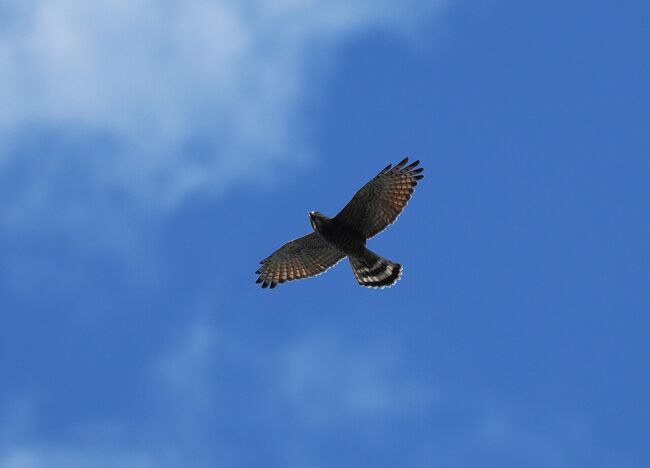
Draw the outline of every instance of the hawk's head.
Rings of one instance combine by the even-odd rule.
[[[329,218],[321,213],[316,211],[309,212],[310,221],[314,231],[319,232],[321,231],[321,227],[326,223]]]

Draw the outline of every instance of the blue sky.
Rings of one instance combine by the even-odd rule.
[[[646,2],[544,1],[245,1],[157,1],[0,1],[0,435],[0,468],[88,467],[468,467],[649,467],[650,374],[650,229],[649,90],[650,5]],[[422,160],[427,174],[400,221],[369,244],[373,250],[406,266],[403,278],[394,288],[378,291],[359,288],[346,261],[319,278],[262,291],[254,282],[258,262],[286,241],[309,232],[308,210],[334,215],[369,177],[406,155]]]

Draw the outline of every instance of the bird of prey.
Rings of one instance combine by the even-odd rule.
[[[278,283],[315,276],[323,273],[339,263],[343,258],[348,257],[355,277],[360,286],[374,288],[390,287],[400,279],[403,269],[402,265],[384,258],[366,248],[366,241],[381,232],[394,222],[405,208],[419,180],[423,178],[423,168],[417,168],[419,160],[407,166],[408,157],[393,167],[391,163],[357,192],[349,203],[334,217],[330,218],[317,211],[308,212],[313,232],[287,243],[261,262],[262,266],[256,272],[259,276],[256,282],[264,287],[275,288]]]

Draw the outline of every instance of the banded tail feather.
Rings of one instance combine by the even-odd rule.
[[[358,283],[361,286],[373,288],[381,288],[390,287],[396,283],[401,277],[403,270],[402,265],[391,261],[380,256],[367,249],[362,257],[350,257],[350,261],[353,272]]]

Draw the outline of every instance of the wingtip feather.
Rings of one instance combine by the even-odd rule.
[[[420,161],[421,160],[417,160],[415,161],[406,167],[405,166],[405,170],[410,170],[414,168],[419,165]]]
[[[395,169],[401,169],[408,161],[408,157],[406,157],[395,166]]]

